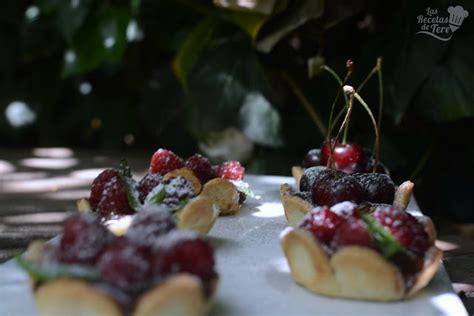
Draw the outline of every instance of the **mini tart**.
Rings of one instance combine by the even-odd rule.
[[[178,222],[177,224],[179,228],[193,230],[202,234],[207,234],[213,226],[216,220],[219,215],[233,215],[239,212],[241,205],[239,202],[240,193],[235,185],[230,181],[220,178],[216,178],[209,181],[203,185],[195,175],[193,171],[187,168],[179,168],[168,173],[163,177],[166,179],[182,176],[192,184],[198,195],[187,203],[184,208],[177,213]],[[125,234],[133,219],[133,215],[126,215],[119,218],[106,221],[107,227],[116,235],[121,235]],[[88,212],[93,211],[87,199],[82,199],[76,202],[78,210],[82,212]]]
[[[282,184],[280,187],[280,196],[288,223],[291,226],[295,226],[303,219],[304,215],[310,211],[314,207],[309,202],[295,195],[295,192],[289,184]],[[407,207],[413,192],[414,184],[410,181],[406,181],[399,185],[395,192],[393,206],[404,211]],[[296,182],[298,184],[302,174],[302,169],[299,167],[293,167],[292,172]],[[299,175],[298,178],[295,174]],[[301,174],[297,173],[301,171]]]
[[[427,285],[435,274],[439,266],[439,262],[442,258],[442,251],[433,246],[425,253],[423,269],[417,273],[409,276],[409,282],[396,266],[377,252],[369,248],[358,246],[347,246],[335,252],[332,256],[328,256],[320,242],[309,232],[303,229],[289,227],[281,233],[280,238],[282,247],[288,262],[293,279],[302,286],[316,293],[328,296],[363,300],[388,301],[401,300],[412,296]]]
[[[212,201],[213,204],[217,206],[221,215],[235,215],[240,209],[241,205],[239,202],[239,198],[240,194],[236,186],[231,182],[222,178],[215,178],[210,180],[203,184],[199,180],[191,169],[184,167],[183,168],[177,169],[165,174],[164,178],[166,179],[181,176],[187,179],[193,186],[196,193],[201,197],[205,197]]]
[[[34,296],[37,307],[41,315],[54,316],[61,316],[65,315],[72,316],[124,316],[128,315],[113,297],[97,289],[85,280],[74,278],[60,278],[40,283],[31,279],[31,285],[34,290]],[[149,288],[139,295],[131,309],[131,316],[173,316],[177,315],[190,316],[202,316],[207,315],[210,309],[213,297],[217,289],[219,279],[217,275],[209,281],[209,294],[205,296],[201,280],[194,275],[187,273],[179,273],[169,277],[163,282]],[[39,259],[44,242],[34,241],[29,246],[24,256],[29,260],[34,261]]]

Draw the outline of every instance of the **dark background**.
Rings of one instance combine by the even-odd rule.
[[[321,64],[328,64],[343,78],[347,58],[355,62],[355,70],[348,83],[357,87],[374,66],[378,56],[383,57],[384,103],[381,156],[397,183],[409,178],[416,183],[416,195],[424,212],[434,216],[466,223],[474,222],[473,174],[474,150],[471,139],[474,134],[474,2],[459,1],[455,4],[445,1],[366,1],[278,0],[269,14],[220,8],[211,1],[197,0],[133,0],[129,1],[59,0],[25,1],[6,0],[0,4],[0,143],[2,147],[65,146],[99,149],[145,149],[152,153],[157,147],[167,147],[185,157],[199,150],[198,143],[207,143],[210,133],[236,126],[255,145],[245,163],[249,173],[290,175],[290,165],[299,164],[307,149],[321,146],[325,134],[309,115],[304,103],[310,106],[326,127],[330,109],[339,85],[328,73],[318,71]],[[438,10],[438,15],[446,17],[449,5],[461,5],[471,14],[448,42],[415,32],[421,30],[416,18],[429,7]],[[374,138],[369,118],[360,107],[355,107],[350,127],[349,140],[371,148]],[[377,77],[374,77],[361,93],[376,115],[378,103]],[[308,60],[313,60],[313,76],[309,77]]]

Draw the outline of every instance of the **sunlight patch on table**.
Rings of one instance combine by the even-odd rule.
[[[252,216],[268,218],[271,217],[276,217],[283,216],[284,212],[282,204],[278,202],[272,202],[268,203],[265,203],[261,205],[256,207],[259,211],[253,213]]]

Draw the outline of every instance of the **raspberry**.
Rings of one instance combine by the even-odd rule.
[[[214,260],[213,249],[209,242],[204,239],[194,232],[182,230],[174,230],[156,241],[153,247],[153,271],[155,271],[155,277],[164,277],[168,275],[183,272],[187,272],[195,275],[199,277],[204,281],[208,281],[215,275],[214,266]]]
[[[134,210],[130,207],[126,191],[124,182],[121,177],[114,177],[106,183],[103,189],[102,196],[97,206],[96,211],[104,217],[109,218],[114,215],[122,215],[133,214]]]
[[[95,210],[102,196],[102,194],[105,184],[115,177],[119,177],[119,171],[116,169],[106,169],[100,173],[93,181],[91,188],[91,191],[89,200],[91,207]]]
[[[185,163],[185,167],[191,169],[201,182],[201,183],[205,183],[210,180],[216,177],[215,171],[207,158],[199,154],[195,154],[187,159]]]
[[[332,239],[337,228],[345,219],[341,216],[334,213],[326,206],[314,208],[305,218],[299,226],[310,231],[317,239],[323,243],[328,244]]]
[[[101,224],[99,216],[95,213],[76,213],[66,219],[59,247],[58,257],[61,262],[93,265],[98,257],[100,253],[112,238],[112,234]]]
[[[393,236],[400,242],[400,244],[409,250],[420,253],[425,252],[431,245],[429,238],[422,224],[417,221],[417,219],[407,212],[389,206],[387,207],[377,207],[373,215],[374,219],[383,226],[390,231]]]
[[[151,275],[149,252],[147,248],[135,243],[131,240],[123,236],[116,238],[106,249],[100,257],[97,266],[103,280],[108,283],[126,291],[137,292],[146,288],[149,283]]]
[[[218,166],[217,171],[217,175],[222,178],[229,180],[241,180],[244,178],[245,172],[245,168],[237,161],[227,161]]]
[[[361,184],[363,191],[362,199],[373,203],[377,203],[392,204],[394,199],[395,189],[395,185],[391,178],[388,175],[379,173],[357,173],[353,175],[358,181]]]
[[[157,238],[167,233],[176,227],[176,224],[168,207],[162,204],[155,204],[153,205],[149,205],[142,209],[134,218],[131,225],[127,231],[126,236],[132,240],[147,246],[151,246],[155,240]]]
[[[153,155],[151,159],[149,170],[153,173],[158,173],[164,175],[169,172],[176,169],[180,168],[184,166],[183,160],[178,156],[174,153],[172,151],[160,148]]]
[[[376,249],[375,245],[372,242],[372,240],[367,228],[367,226],[363,220],[359,218],[351,217],[341,224],[338,228],[332,240],[331,244],[331,248],[335,251],[345,246],[352,245],[357,245],[371,248]]]
[[[139,198],[142,203],[144,202],[148,194],[159,184],[164,182],[163,178],[160,174],[156,173],[147,173],[140,181],[138,184]]]

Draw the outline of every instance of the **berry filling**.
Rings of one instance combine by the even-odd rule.
[[[210,180],[216,177],[216,172],[207,158],[199,154],[195,154],[187,159],[185,163],[185,167],[191,169],[200,181],[201,183],[205,183]]]
[[[377,207],[373,215],[366,214],[355,204],[348,202],[344,202],[335,205],[330,208],[326,206],[316,207],[304,218],[299,227],[307,230],[321,242],[329,256],[345,246],[356,245],[373,249],[398,266],[401,271],[409,280],[411,275],[420,271],[423,267],[424,255],[433,244],[427,234],[423,225],[414,217],[410,214],[392,207]]]
[[[201,279],[203,295],[208,298],[211,288],[211,281],[218,275],[215,271],[214,251],[210,243],[198,234],[194,232],[175,229],[175,224],[169,212],[160,205],[153,205],[153,207],[144,209],[135,218],[126,234],[118,237],[111,234],[100,222],[99,216],[94,213],[77,213],[66,220],[62,237],[59,244],[45,244],[38,257],[34,262],[19,255],[17,262],[36,280],[41,283],[58,278],[78,278],[89,282],[95,288],[111,296],[126,311],[132,311],[136,300],[149,288],[157,285],[177,273],[189,273]]]

